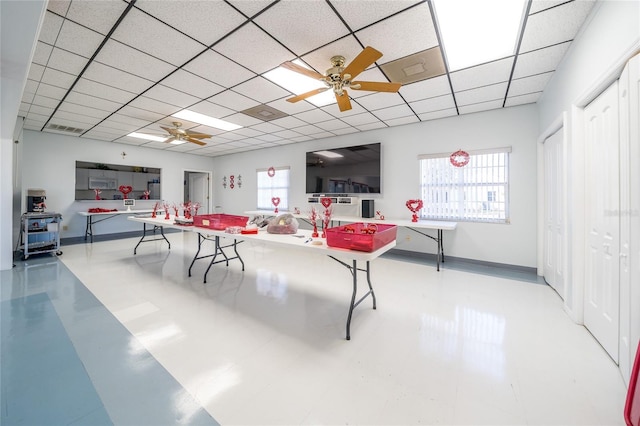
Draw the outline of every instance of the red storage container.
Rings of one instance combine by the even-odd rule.
[[[327,242],[327,246],[360,251],[371,252],[380,248],[395,240],[397,233],[397,225],[378,224],[352,223],[347,225],[326,229]]]
[[[195,215],[193,218],[193,226],[207,228],[217,230],[224,230],[228,227],[235,226],[245,227],[250,217],[224,214],[209,214],[205,215]]]

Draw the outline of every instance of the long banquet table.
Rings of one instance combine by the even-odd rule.
[[[352,283],[353,287],[346,324],[346,339],[350,341],[350,327],[353,311],[366,297],[371,296],[373,309],[376,309],[376,299],[371,280],[371,262],[397,245],[395,240],[373,252],[364,252],[331,247],[327,246],[325,240],[321,246],[312,244],[311,230],[305,230],[299,229],[295,237],[291,234],[270,234],[265,230],[261,230],[256,234],[231,234],[224,231],[192,226],[179,225],[174,223],[174,215],[167,220],[164,216],[155,218],[130,216],[128,220],[143,223],[143,233],[134,250],[135,255],[139,245],[144,242],[155,241],[164,239],[170,246],[169,242],[164,235],[164,228],[178,229],[187,232],[194,232],[198,234],[198,249],[188,269],[188,275],[191,276],[191,271],[196,261],[210,258],[209,264],[204,274],[204,282],[206,283],[207,275],[213,264],[225,262],[227,267],[230,261],[236,259],[240,262],[244,271],[244,262],[237,250],[237,245],[245,240],[285,249],[304,250],[313,255],[326,255],[348,269],[352,276]],[[358,288],[358,271],[366,273],[368,291],[357,300]],[[208,240],[215,242],[213,253],[201,254],[203,250],[203,242]]]

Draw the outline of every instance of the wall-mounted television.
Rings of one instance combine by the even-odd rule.
[[[306,153],[306,194],[381,194],[381,143],[376,143],[329,149],[320,149]]]

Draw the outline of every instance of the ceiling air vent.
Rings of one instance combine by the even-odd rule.
[[[280,118],[286,117],[288,114],[267,105],[262,104],[242,111],[241,112],[252,117],[265,121],[269,121]]]
[[[86,130],[82,129],[73,127],[54,124],[50,124],[48,127],[49,129],[59,131],[72,133],[79,134],[83,133]]]

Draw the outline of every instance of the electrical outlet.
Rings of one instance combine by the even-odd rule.
[[[63,225],[62,229],[63,231],[67,231],[68,230],[68,226],[64,225]]]

